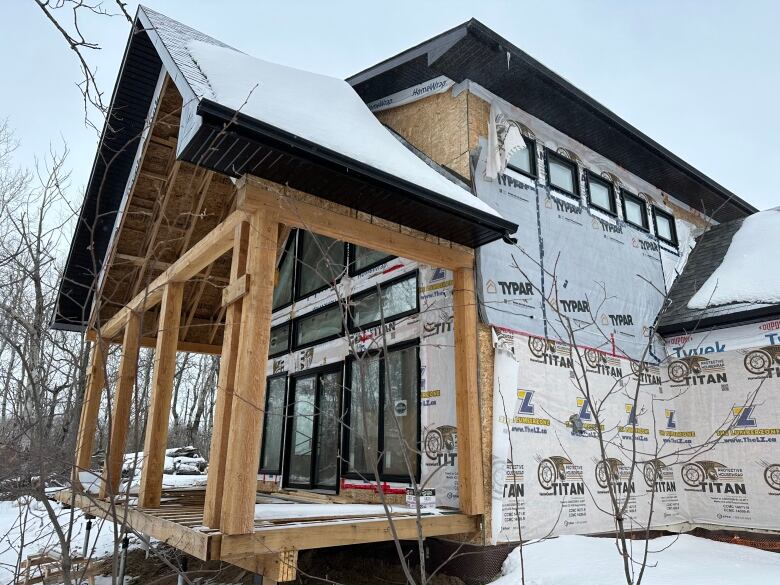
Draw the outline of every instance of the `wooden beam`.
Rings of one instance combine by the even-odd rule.
[[[177,341],[177,351],[182,352],[196,353],[212,355],[220,355],[222,352],[222,345],[181,341]],[[155,348],[157,344],[156,338],[152,337],[141,337],[139,340],[139,346],[145,348]],[[97,339],[97,333],[93,330],[89,330],[86,336],[87,341],[93,341]],[[115,337],[110,340],[104,340],[105,343],[116,344],[122,343],[122,338]]]
[[[80,420],[76,444],[75,463],[76,471],[89,470],[90,468],[102,392],[106,384],[105,373],[107,349],[103,342],[99,341],[94,343],[91,349]]]
[[[130,313],[134,311],[145,311],[159,303],[162,299],[163,289],[168,282],[184,282],[194,277],[202,270],[230,250],[233,244],[233,231],[239,223],[246,220],[248,215],[242,211],[237,211],[232,213],[206,236],[194,245],[165,271],[121,309],[106,323],[100,329],[101,335],[106,338],[113,338],[123,327]]]
[[[221,529],[224,534],[242,534],[252,532],[254,525],[255,493],[264,415],[266,382],[266,364],[269,349],[275,264],[278,232],[278,220],[273,210],[261,209],[252,215],[249,224],[249,238],[246,269],[251,285],[242,302],[241,330],[238,345],[234,392],[227,453],[221,520]]]
[[[180,322],[183,291],[183,283],[171,282],[165,285],[158,326],[157,343],[154,357],[151,396],[147,421],[144,448],[144,455],[139,492],[139,507],[159,507],[162,487],[162,479],[167,441],[173,385],[176,362],[176,349]]]
[[[236,280],[231,282],[228,286],[223,289],[222,296],[222,305],[225,306],[232,304],[241,299],[246,295],[249,289],[249,276],[245,274]]]
[[[456,378],[456,408],[458,443],[458,475],[460,508],[466,515],[484,514],[483,474],[482,466],[480,413],[478,395],[477,348],[477,317],[474,272],[472,268],[462,268],[454,271],[453,296]]]
[[[209,465],[204,508],[204,524],[212,528],[219,528],[221,523],[222,503],[229,432],[231,424],[232,408],[236,366],[241,330],[242,300],[240,299],[227,308],[222,351],[213,421],[212,437],[210,446]],[[247,253],[249,241],[249,223],[243,222],[236,227],[231,270],[231,277],[235,281],[245,275]]]
[[[269,191],[246,175],[238,186],[237,208],[252,211],[264,209],[278,214],[279,223],[304,229],[339,240],[348,242],[431,265],[448,269],[472,268],[474,260],[473,251],[441,244],[420,238],[405,232],[386,227],[384,223],[374,223],[362,218],[353,210],[348,214],[332,210],[333,204],[312,196],[306,201]]]
[[[257,554],[244,557],[233,557],[229,562],[252,573],[262,575],[263,577],[263,585],[272,585],[276,583],[292,581],[296,580],[297,570],[297,551],[292,550],[278,553],[268,554]]]
[[[132,313],[125,328],[116,389],[114,396],[108,452],[104,466],[100,491],[100,497],[117,494],[121,477],[121,472],[124,459],[124,452],[130,418],[133,393],[136,381],[138,364],[142,317],[137,313]]]

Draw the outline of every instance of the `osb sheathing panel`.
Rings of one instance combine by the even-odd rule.
[[[458,97],[453,97],[451,91],[427,97],[409,104],[377,113],[377,118],[382,122],[394,130],[410,143],[438,163],[456,172],[464,177],[469,177],[469,147],[467,131],[467,92],[462,92]]]
[[[478,97],[468,92],[464,92],[467,100],[468,124],[468,147],[470,151],[474,149],[478,146],[480,137],[486,138],[488,133],[488,126],[490,110],[490,104]]]

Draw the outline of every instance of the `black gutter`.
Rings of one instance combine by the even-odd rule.
[[[665,337],[690,333],[713,328],[723,328],[749,324],[774,318],[780,317],[780,306],[776,305],[745,311],[740,311],[707,317],[703,316],[699,319],[690,319],[683,322],[666,324],[655,328],[658,334]]]

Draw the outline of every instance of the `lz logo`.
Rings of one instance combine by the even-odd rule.
[[[735,417],[735,427],[756,427],[756,420],[752,416],[755,406],[743,406],[741,407],[733,407],[732,412]]]
[[[675,429],[676,427],[675,411],[666,409],[665,412],[665,416],[667,420],[666,427],[668,429]]]
[[[520,406],[518,410],[518,414],[523,414],[534,415],[534,406],[532,403],[534,392],[533,390],[518,390],[518,396],[521,400]]]
[[[625,405],[625,409],[628,414],[628,418],[627,425],[637,425],[636,405],[630,403]]]
[[[580,408],[579,415],[580,420],[584,421],[588,421],[592,419],[591,407],[588,400],[583,398],[577,398],[577,406]]]

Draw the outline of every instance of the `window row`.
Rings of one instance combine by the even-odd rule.
[[[568,196],[579,199],[580,195],[580,184],[577,164],[570,160],[550,150],[545,149],[545,169],[548,182],[553,189]],[[585,180],[589,205],[612,216],[617,216],[617,201],[614,184],[590,171],[586,171]],[[620,188],[620,201],[622,205],[623,217],[626,222],[642,230],[650,232],[648,205],[641,197]],[[526,148],[515,152],[508,162],[508,167],[534,179],[538,178],[536,150],[536,142],[523,136]],[[659,239],[674,247],[678,243],[674,217],[656,206],[652,206],[653,231]]]
[[[325,289],[332,285],[344,274],[357,275],[389,260],[392,256],[356,245],[349,244],[302,230],[294,230],[289,236],[280,262],[277,269],[273,299],[273,311],[282,308],[298,300]]]
[[[279,325],[272,328],[269,346],[269,357],[275,357],[287,353],[291,350],[299,349],[337,338],[343,334],[345,324],[349,332],[355,332],[379,325],[382,321],[390,322],[419,312],[418,273],[414,271],[355,294],[351,296],[346,304],[346,316],[342,310],[342,305],[336,302]]]
[[[268,378],[259,473],[282,474],[284,486],[308,489],[337,489],[339,476],[373,480],[375,468],[383,481],[419,481],[420,459],[420,370],[418,341],[413,341],[389,348],[386,356],[380,352],[364,354],[342,363],[327,366],[289,376],[282,374]]]

